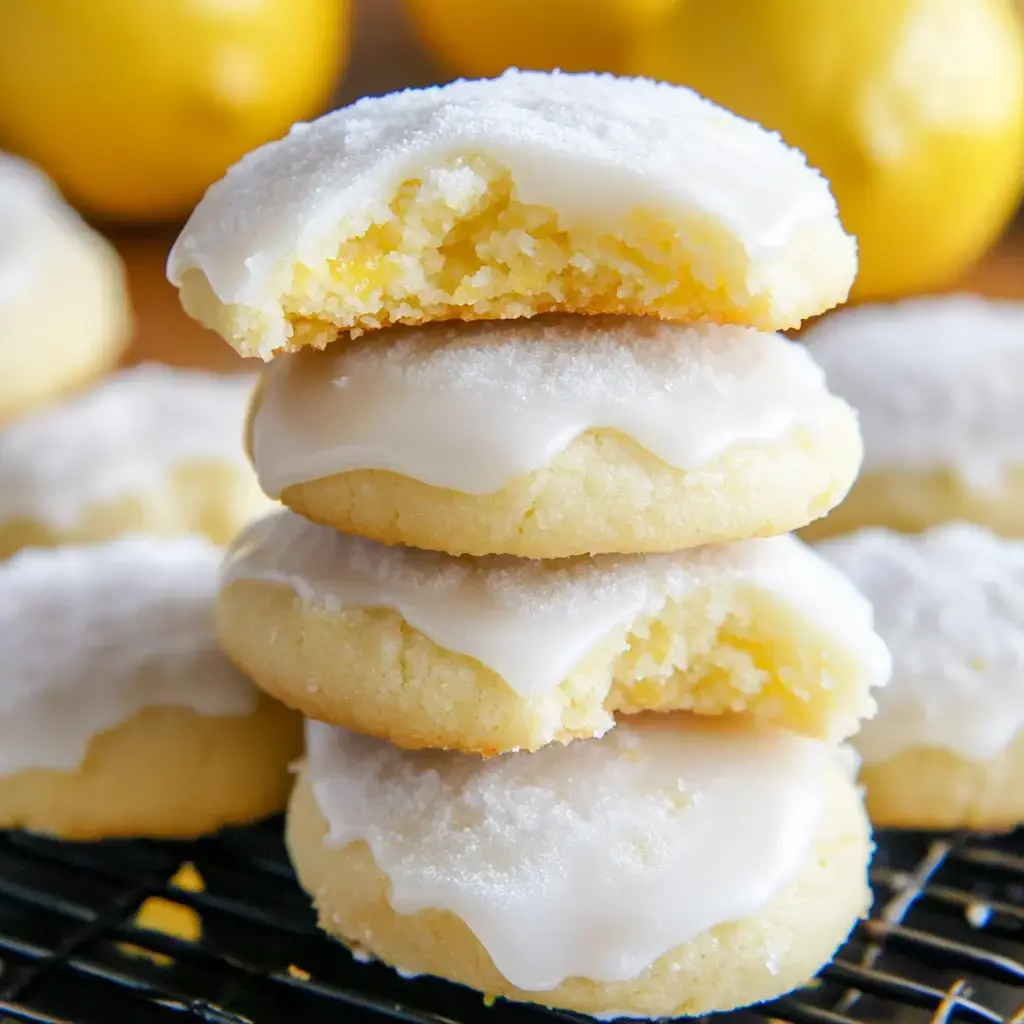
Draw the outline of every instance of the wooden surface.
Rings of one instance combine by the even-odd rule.
[[[126,234],[115,239],[128,269],[130,291],[136,319],[136,339],[129,353],[129,361],[153,359],[175,364],[200,366],[221,370],[241,369],[244,364],[223,340],[187,318],[178,304],[176,291],[165,279],[166,256],[176,231],[161,229],[151,232]],[[1024,299],[1024,225],[1016,230],[959,284],[959,288],[992,296]]]

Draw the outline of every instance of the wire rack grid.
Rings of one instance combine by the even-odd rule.
[[[308,900],[295,883],[282,843],[279,821],[188,843],[120,842],[85,845],[64,844],[14,832],[0,833],[0,1024],[190,1024],[521,1024],[580,1024],[585,1018],[499,1001],[488,1007],[477,993],[432,979],[403,980],[381,964],[362,964],[317,931]],[[858,1022],[1024,1024],[1024,832],[997,837],[882,833],[871,874],[876,896],[872,917],[860,924],[843,950],[813,985],[769,1004],[716,1019],[724,1024],[784,1021],[790,1024],[854,1024]],[[188,908],[201,920],[201,935],[194,942],[140,926],[136,912],[152,896]],[[183,862],[193,863],[206,883],[201,892],[180,888],[174,880]]]

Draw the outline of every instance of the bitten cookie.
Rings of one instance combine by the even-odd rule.
[[[164,535],[201,533],[218,543],[228,542],[245,522],[274,506],[263,495],[242,453],[243,423],[253,379],[247,376],[226,376],[149,364],[122,371],[94,389],[67,402],[31,414],[0,430],[0,558],[25,547],[101,541],[130,532]]]
[[[555,558],[587,553],[665,551],[790,531],[824,515],[845,496],[860,466],[861,446],[855,413],[827,391],[821,371],[802,347],[777,336],[732,326],[706,325],[690,328],[649,318],[550,316],[527,320],[398,328],[342,346],[280,357],[266,371],[250,416],[249,447],[264,490],[310,519],[379,541],[462,554]]]
[[[0,152],[0,424],[64,392],[83,386],[108,371],[117,361],[129,338],[130,324],[123,269],[114,248],[75,214],[41,171],[21,160]]]
[[[984,527],[951,523],[918,536],[904,536],[875,528],[822,544],[820,551],[851,576],[875,606],[877,628],[891,648],[894,664],[892,683],[879,695],[879,711],[854,740],[863,760],[861,780],[866,787],[868,811],[877,825],[919,828],[1011,828],[1024,821],[1024,541],[1002,540]]]
[[[809,527],[806,536],[816,538],[844,533],[866,526],[882,526],[914,534],[942,522],[961,520],[979,522],[1006,536],[1024,536],[1024,304],[965,295],[908,300],[894,305],[854,308],[828,317],[804,335],[811,352],[826,372],[830,388],[857,409],[864,438],[864,468],[848,499],[828,517]]]
[[[548,561],[457,558],[351,538],[283,511],[246,529],[227,556],[217,608],[218,631],[225,652],[264,690],[310,716],[411,747],[443,747],[489,754],[601,734],[613,725],[612,712],[687,709],[710,715],[747,711],[756,718],[815,737],[845,738],[875,706],[870,689],[886,681],[889,655],[872,629],[869,605],[840,573],[790,535],[666,555]]]
[[[679,87],[638,79],[509,71],[500,77],[368,98],[305,125],[246,156],[207,191],[172,250],[167,271],[187,311],[227,339],[242,355],[266,357],[307,345],[322,347],[344,332],[437,320],[515,318],[546,312],[650,314],[673,320],[737,323],[773,330],[791,326],[844,300],[856,273],[856,243],[844,233],[827,182],[778,137]]]
[[[211,610],[220,550],[199,537],[171,539],[124,538],[110,543],[78,548],[26,550],[0,566],[0,809],[0,827],[19,827],[77,840],[119,836],[189,837],[266,816],[283,808],[289,788],[289,765],[302,749],[299,717],[259,693],[216,648]]]
[[[606,1017],[654,1017],[703,1014],[763,1001],[806,982],[830,957],[871,902],[865,872],[871,849],[868,825],[857,793],[830,746],[794,736],[679,716],[653,716],[621,724],[605,738],[483,761],[456,753],[400,751],[388,744],[314,722],[307,725],[309,760],[289,806],[288,846],[302,885],[314,896],[322,927],[358,953],[378,958],[405,973],[437,975],[493,995]]]

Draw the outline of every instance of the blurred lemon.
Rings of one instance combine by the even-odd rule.
[[[606,71],[621,72],[632,42],[671,9],[676,0],[404,0],[424,44],[449,74],[471,77],[495,76],[510,66],[544,70],[559,68],[569,71]]]
[[[853,295],[860,298],[882,298],[938,287],[953,279],[991,244],[1015,209],[1024,183],[1024,50],[1014,0],[684,0],[665,24],[635,48],[630,70],[689,85],[713,100],[780,133],[830,179],[845,227],[859,238],[861,270]]]
[[[346,53],[349,0],[0,0],[0,143],[31,158],[52,175],[69,198],[99,215],[122,218],[159,218],[186,212],[227,166],[256,145],[283,134],[294,121],[316,114],[328,100]]]

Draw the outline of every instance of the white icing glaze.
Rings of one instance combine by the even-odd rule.
[[[307,722],[308,769],[316,802],[331,828],[325,842],[338,847],[363,839],[389,881],[389,902],[402,915],[426,909],[450,910],[467,924],[507,980],[525,990],[547,991],[571,976],[609,982],[631,978],[668,951],[719,925],[755,915],[800,873],[809,854],[823,809],[822,777],[832,753],[828,745],[785,734],[696,721],[682,716],[653,716],[623,723],[603,738],[486,759],[450,752],[410,752],[321,723]]]
[[[59,405],[45,408],[16,420],[0,431],[0,521],[21,516],[41,519],[59,528],[75,525],[89,505],[160,490],[172,470],[189,463],[227,463],[245,474],[250,473],[242,448],[245,415],[254,380],[250,375],[219,375],[149,363],[120,372],[88,392]]]
[[[876,528],[821,544],[821,552],[849,574],[875,606],[876,627],[891,649],[894,666],[892,682],[879,696],[879,711],[854,740],[866,764],[885,762],[906,749],[940,747],[968,760],[984,762],[1004,750],[1024,727],[1024,542],[1001,539],[981,526],[951,523],[914,537]]]
[[[476,494],[495,491],[521,473],[541,468],[587,429],[618,429],[671,465],[684,469],[698,468],[735,444],[775,441],[799,424],[813,427],[825,417],[833,400],[825,389],[823,374],[802,346],[746,328],[712,325],[689,328],[648,318],[556,317],[389,330],[386,336],[278,358],[268,369],[253,433],[255,465],[265,491],[275,497],[290,485],[354,469],[390,470],[438,486]]]
[[[1006,469],[1024,464],[1024,304],[965,295],[912,299],[891,305],[856,307],[825,318],[803,336],[826,374],[830,388],[858,410],[865,444],[865,470],[950,469],[968,484],[982,489],[1000,486]]]
[[[248,715],[256,709],[256,690],[219,651],[213,631],[212,608],[221,550],[203,539],[192,537],[164,540],[130,537],[100,545],[51,549],[27,549],[0,566],[0,775],[32,768],[71,770],[80,765],[90,739],[149,706],[182,706],[211,717]]]
[[[743,585],[765,589],[826,631],[860,663],[867,679],[883,685],[889,668],[887,651],[871,627],[870,607],[843,576],[801,542],[788,535],[662,555],[589,557],[552,561],[533,561],[499,557],[472,559],[379,544],[313,524],[286,510],[251,524],[233,544],[222,571],[222,580],[265,580],[289,586],[306,601],[332,611],[370,607],[395,608],[410,625],[442,647],[473,657],[494,671],[523,696],[554,691],[598,642],[643,616],[656,614],[668,600],[702,588]]]
[[[188,269],[200,270],[221,303],[249,306],[276,323],[260,346],[266,357],[287,338],[287,327],[276,305],[293,261],[313,266],[334,255],[340,237],[359,237],[375,219],[384,219],[386,207],[402,180],[429,173],[449,156],[476,150],[495,156],[511,171],[519,200],[557,209],[566,226],[581,218],[612,220],[638,207],[666,207],[672,213],[716,219],[732,233],[752,265],[749,286],[756,292],[799,287],[771,263],[807,226],[832,229],[822,242],[854,268],[855,244],[839,227],[835,202],[824,179],[777,136],[718,107],[689,90],[649,80],[511,71],[494,80],[470,81],[364,99],[308,124],[295,125],[288,136],[251,152],[208,190],[170,253],[168,275],[177,286]],[[459,189],[457,169],[437,186]],[[702,273],[700,245],[694,240],[697,274]]]

